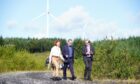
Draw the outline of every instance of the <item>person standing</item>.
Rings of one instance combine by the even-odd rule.
[[[53,80],[61,80],[60,76],[59,78],[59,72],[61,71],[59,71],[61,63],[61,61],[64,61],[64,59],[61,52],[60,45],[61,44],[59,40],[56,40],[54,43],[54,45],[51,50],[49,58],[49,62],[52,66],[53,74]]]
[[[72,39],[70,39],[67,41],[67,45],[65,45],[62,49],[62,53],[65,60],[64,62],[63,73],[63,79],[66,80],[67,78],[67,73],[66,72],[68,67],[69,67],[71,74],[72,78],[71,76],[71,80],[75,80],[76,78],[75,74],[74,73],[74,66],[73,68],[74,60],[74,47],[72,45]]]
[[[85,43],[85,45],[84,45],[82,50],[83,58],[85,66],[84,76],[84,80],[91,80],[91,75],[92,67],[93,55],[95,54],[94,49],[92,46],[90,41],[88,40],[86,40]]]

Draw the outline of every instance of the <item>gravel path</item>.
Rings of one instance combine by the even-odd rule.
[[[67,79],[69,80],[66,80],[54,81],[50,79],[52,76],[50,72],[10,72],[12,73],[8,73],[0,74],[0,84],[119,84],[114,81],[108,81],[100,82],[96,80],[92,81],[86,81],[78,80],[78,79],[74,81]],[[129,83],[125,83],[123,84],[127,84]],[[134,84],[136,83],[132,83],[130,84]]]

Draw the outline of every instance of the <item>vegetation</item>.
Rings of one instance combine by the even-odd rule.
[[[106,40],[95,43],[96,50],[95,59],[93,65],[93,77],[95,77],[95,76],[99,78],[103,77],[112,78],[118,78],[125,79],[138,78],[138,76],[140,76],[140,44],[140,38],[128,38],[130,39],[115,40],[109,41],[111,40]]]
[[[92,74],[92,78],[96,78],[100,79],[104,78],[119,79],[140,79],[140,37],[131,37],[127,39],[109,40],[105,39],[100,41],[96,41],[92,43],[95,48],[95,54],[93,64]],[[17,38],[2,38],[1,36],[0,41],[0,72],[10,71],[27,70],[45,70],[46,68],[44,62],[45,64],[45,59],[46,59],[49,53],[50,49],[53,45],[53,41],[57,38],[53,39],[48,39],[42,38],[44,39],[40,39],[32,38],[34,39],[28,38],[29,39]],[[75,61],[74,66],[76,74],[79,78],[82,78],[83,77],[84,69],[84,65],[82,56],[81,51],[82,47],[84,44],[84,42],[80,39],[76,39],[74,40],[75,54]],[[60,39],[62,42],[62,46],[66,43],[65,39]]]
[[[54,41],[55,40],[58,38],[52,38],[54,39],[50,38],[50,39],[44,38],[40,39],[34,38],[26,38],[28,39],[24,38],[5,38],[4,40],[3,38],[4,44],[5,45],[14,45],[17,51],[18,50],[26,50],[32,53],[39,52],[51,51],[50,50],[53,45]],[[61,40],[63,46],[66,42],[64,39],[59,39],[60,40]]]
[[[36,53],[32,54],[34,53],[30,53],[24,50],[20,51],[17,51],[15,48],[15,46],[1,46],[0,49],[0,72],[16,71],[31,70],[45,70],[45,60],[48,55],[49,54],[45,52],[41,54]]]

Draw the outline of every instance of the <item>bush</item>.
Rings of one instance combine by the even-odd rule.
[[[105,40],[94,42],[93,45],[95,48],[95,54],[93,63],[92,74],[92,78],[96,78],[100,79],[102,78],[125,79],[140,79],[140,47],[136,47],[140,45],[140,40],[132,39],[128,38],[130,39],[111,40]],[[77,74],[81,76],[84,72],[84,68],[83,59],[79,58],[81,56],[82,58],[81,51],[78,51],[76,55],[78,57],[75,61],[75,69]],[[81,44],[78,40],[77,45],[75,43],[76,48],[79,50],[81,50],[81,46],[83,45],[82,41]]]
[[[25,70],[44,70],[45,68],[45,60],[48,54],[46,53],[42,55],[38,56],[35,56],[35,54],[28,53],[28,52],[24,50],[22,51],[16,51],[14,46],[2,46],[4,47],[0,47],[0,72],[14,71]]]

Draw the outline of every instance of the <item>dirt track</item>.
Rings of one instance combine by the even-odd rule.
[[[47,72],[11,72],[13,73],[8,73],[0,74],[0,84],[121,84],[123,83],[118,83],[114,81],[106,81],[102,82],[97,80],[91,81],[93,82],[89,81],[85,81],[79,80],[78,79],[74,81],[68,80],[70,79],[66,80],[54,81],[50,79],[52,77],[51,73]],[[136,84],[132,82],[130,83],[124,82],[123,84]]]

